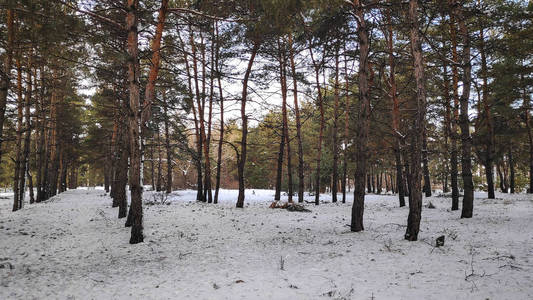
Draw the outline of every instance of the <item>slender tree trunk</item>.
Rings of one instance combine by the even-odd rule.
[[[472,142],[469,130],[470,124],[468,114],[468,104],[470,96],[471,75],[470,38],[465,22],[462,7],[455,6],[455,12],[459,22],[459,27],[463,42],[462,64],[463,66],[463,79],[462,94],[460,100],[460,123],[461,131],[462,153],[461,163],[464,193],[461,218],[471,218],[473,213],[474,188],[473,184],[471,154]]]
[[[423,189],[426,197],[431,197],[432,193],[430,179],[428,156],[427,139],[427,130],[424,130],[422,156],[423,165],[424,185]]]
[[[410,39],[411,49],[413,60],[417,91],[416,104],[416,112],[412,142],[410,175],[411,187],[409,201],[409,214],[407,222],[407,227],[405,235],[405,239],[411,241],[417,241],[420,225],[422,205],[422,196],[421,181],[422,173],[420,169],[421,163],[421,156],[423,149],[423,143],[425,127],[426,97],[426,84],[425,65],[419,36],[418,9],[418,4],[417,0],[409,0]]]
[[[458,210],[459,197],[458,182],[458,154],[457,145],[458,135],[457,131],[459,99],[458,90],[458,72],[457,65],[459,64],[459,60],[457,52],[457,31],[455,21],[455,14],[450,12],[450,32],[452,44],[452,59],[454,63],[452,66],[453,98],[453,117],[451,120],[451,155],[450,159],[451,169],[451,173],[452,205],[451,210]]]
[[[198,154],[199,167],[198,180],[198,192],[200,195],[200,201],[205,202],[207,201],[206,196],[207,196],[204,192],[203,179],[204,179],[201,172],[203,159],[202,158],[204,154],[208,157],[204,158],[207,160],[209,157],[208,153],[201,153],[206,150],[205,145],[206,138],[205,133],[204,108],[202,102],[202,96],[200,92],[200,89],[198,77],[198,64],[196,56],[197,52],[193,34],[191,26],[189,26],[190,34],[189,38],[190,38],[191,49],[193,61],[193,73],[195,86],[196,98],[196,103],[198,110],[199,136],[197,136],[198,140],[198,150],[197,148]],[[204,168],[205,173],[209,171]]]
[[[294,51],[293,47],[292,34],[289,34],[289,55],[291,67],[291,73],[293,80],[293,90],[294,104],[296,127],[296,137],[298,145],[298,202],[303,204],[304,198],[304,163],[303,144],[301,132],[301,121],[299,108],[298,97],[298,93],[296,71],[294,59]]]
[[[527,131],[529,146],[529,187],[527,191],[529,193],[533,193],[533,134],[531,129],[530,118],[530,100],[524,88],[523,95],[523,104],[525,116],[525,126]]]
[[[395,61],[393,47],[393,38],[394,40],[391,13],[391,9],[387,9],[388,35],[388,40],[387,40],[389,55],[389,62],[390,74],[389,78],[390,90],[390,95],[392,102],[392,122],[395,139],[394,150],[396,166],[396,176],[398,188],[398,192],[399,206],[401,207],[405,206],[405,198],[402,172],[401,152],[402,136],[399,131],[399,124],[400,118],[399,103],[397,95],[397,90],[395,76]]]
[[[286,57],[285,52],[280,51],[280,73],[281,79],[282,101],[282,106],[283,130],[284,128],[283,134],[285,137],[287,149],[287,167],[288,189],[288,202],[293,202],[293,184],[292,171],[291,152],[289,130],[288,124],[287,101],[287,91],[286,66]]]
[[[513,155],[512,151],[512,147],[509,147],[508,152],[509,163],[510,173],[510,193],[515,193],[515,171]]]
[[[32,54],[30,48],[30,53],[28,54],[27,77],[26,87],[25,104],[25,130],[24,145],[23,158],[21,162],[20,173],[20,206],[18,207],[22,208],[24,203],[25,197],[25,192],[26,184],[25,177],[29,172],[29,161],[31,138],[31,133],[32,129],[30,108],[31,104],[32,88],[32,75],[31,71],[32,67]]]
[[[242,136],[241,137],[241,150],[240,157],[238,157],[238,174],[239,190],[238,197],[236,205],[237,208],[241,208],[244,206],[245,190],[245,180],[244,176],[246,160],[247,150],[248,119],[248,117],[246,114],[246,107],[248,91],[248,82],[252,69],[253,63],[260,46],[260,44],[258,41],[254,41],[254,42],[247,68],[244,76],[243,83],[241,103]]]
[[[320,67],[316,62],[313,55],[311,44],[310,43],[309,48],[310,56],[314,67],[316,84],[318,96],[318,102],[320,114],[320,122],[319,139],[317,147],[317,152],[315,182],[315,205],[319,205],[320,191],[320,177],[322,150],[323,134],[325,123],[324,111],[321,86],[319,77]]]
[[[167,163],[166,185],[165,188],[167,194],[172,193],[172,150],[170,142],[170,135],[169,130],[170,124],[169,126],[168,102],[165,96],[165,91],[163,91],[164,111],[165,140],[166,155]]]
[[[219,67],[219,38],[218,23],[219,22],[215,21],[216,41],[215,64],[215,68],[217,75],[217,80],[219,93],[220,109],[220,132],[218,144],[217,163],[217,168],[215,189],[215,193],[213,202],[216,204],[218,203],[218,199],[220,186],[221,168],[222,160],[222,148],[224,136],[224,100],[222,87],[221,80],[221,71]]]
[[[159,123],[157,126],[157,142],[158,156],[157,175],[156,189],[159,193],[162,189],[162,182],[163,178],[162,169],[162,160],[161,141],[161,136],[159,128]]]
[[[283,119],[282,121],[282,128],[280,136],[280,142],[278,150],[277,169],[276,175],[275,190],[275,195],[274,199],[275,201],[279,201],[280,200],[281,192],[281,186],[283,167],[283,159],[285,148],[285,123]],[[280,73],[282,72],[280,67]]]
[[[334,98],[334,111],[333,134],[333,143],[332,147],[333,157],[332,192],[332,202],[337,202],[337,196],[338,188],[337,184],[339,179],[338,176],[338,161],[339,157],[338,136],[338,121],[339,99],[339,50],[337,45],[335,56],[335,75]]]
[[[479,49],[481,57],[481,74],[483,78],[482,92],[483,92],[482,100],[483,104],[483,109],[485,120],[487,127],[488,135],[486,141],[486,149],[485,170],[485,174],[487,179],[487,183],[488,199],[495,199],[494,186],[493,172],[494,150],[494,133],[492,117],[491,115],[488,95],[487,70],[487,62],[485,50],[484,35],[484,29],[482,23],[480,26],[480,44]]]
[[[14,200],[13,204],[12,211],[16,211],[21,208],[20,203],[20,183],[21,175],[22,153],[22,142],[23,120],[24,102],[23,98],[22,85],[22,70],[20,60],[20,54],[16,57],[17,79],[17,119],[16,142],[15,150],[16,156],[15,162],[14,179],[13,189],[14,195]]]
[[[190,104],[192,109],[195,128],[196,152],[193,159],[194,159],[197,172],[197,191],[196,200],[200,202],[203,198],[202,166],[201,162],[202,160],[202,149],[198,119],[194,102],[194,95],[192,87],[192,76],[190,73],[190,68],[189,63],[188,56],[187,52],[183,52],[186,70],[188,86],[188,95],[191,103]],[[185,48],[185,45],[179,33],[180,29],[178,27],[178,38],[182,47]],[[192,30],[190,26],[189,25],[189,30]]]
[[[360,109],[358,114],[357,127],[357,137],[355,161],[356,163],[355,177],[354,196],[351,218],[351,231],[358,232],[364,230],[363,219],[364,209],[365,187],[364,180],[366,172],[367,154],[367,148],[370,120],[370,88],[368,80],[369,72],[369,30],[367,26],[364,14],[364,8],[362,4],[359,0],[354,0],[354,4],[355,14],[358,19],[358,24],[357,33],[359,40],[359,52],[360,54],[358,76],[359,74],[359,95]]]
[[[128,167],[129,149],[128,145],[129,141],[127,136],[128,132],[127,128],[124,128],[119,131],[117,138],[117,147],[120,151],[117,155],[117,162],[115,192],[115,199],[119,208],[118,218],[122,218],[126,217],[128,209],[127,200],[127,193],[126,189],[128,178]]]

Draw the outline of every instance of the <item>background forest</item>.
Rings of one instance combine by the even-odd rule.
[[[15,191],[14,211],[23,206],[25,188],[29,188],[30,203],[43,201],[71,187],[103,185],[121,208],[120,217],[127,216],[126,185],[131,189],[134,211],[144,185],[158,191],[196,188],[198,201],[217,202],[219,188],[240,189],[237,206],[243,206],[245,189],[275,189],[277,201],[283,191],[303,202],[303,191],[314,194],[318,205],[320,193],[344,193],[398,193],[400,205],[405,205],[404,195],[417,191],[421,181],[427,197],[435,191],[451,192],[454,210],[464,189],[487,190],[493,199],[495,189],[511,193],[530,192],[533,180],[533,145],[531,117],[533,34],[532,1],[489,0],[485,1],[302,1],[296,0],[168,1],[74,1],[69,0],[17,1],[1,3],[0,43],[2,63],[0,103],[0,186]]]

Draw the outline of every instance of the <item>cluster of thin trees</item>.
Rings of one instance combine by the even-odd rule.
[[[351,177],[354,184],[351,231],[363,231],[365,188],[386,186],[398,194],[400,207],[408,195],[409,211],[405,240],[416,241],[419,233],[423,193],[431,196],[430,155],[429,136],[440,141],[443,155],[444,191],[450,178],[452,210],[459,210],[459,189],[463,192],[461,218],[473,217],[475,158],[484,166],[489,198],[494,198],[494,162],[507,154],[499,150],[497,118],[515,121],[513,138],[529,149],[530,187],[533,173],[533,142],[530,126],[530,74],[525,66],[532,61],[526,43],[509,65],[497,60],[498,35],[528,35],[526,16],[510,12],[514,27],[491,23],[483,7],[517,9],[515,2],[489,3],[456,0],[424,2],[422,7],[419,1],[275,1],[269,0],[181,2],[125,0],[89,4],[52,0],[50,7],[26,4],[7,4],[5,16],[6,37],[0,99],[0,125],[14,129],[12,149],[0,146],[14,154],[14,211],[22,207],[27,184],[33,201],[33,177],[35,173],[38,202],[77,185],[80,164],[97,160],[120,219],[127,216],[126,226],[131,226],[130,244],[143,242],[142,192],[146,174],[158,191],[171,192],[176,160],[192,160],[195,167],[197,200],[217,204],[223,171],[224,148],[234,155],[238,191],[236,207],[244,207],[250,152],[249,129],[253,130],[250,111],[263,90],[274,89],[279,99],[279,126],[276,130],[275,199],[280,201],[284,177],[290,203],[295,195],[303,203],[306,177],[318,206],[323,186],[325,152],[331,153],[331,200],[336,203],[339,190],[344,203]],[[490,56],[502,66],[520,66],[511,76],[520,80],[513,99],[497,106],[498,83],[503,81],[488,61]],[[91,76],[98,88],[89,108],[77,93],[82,76]],[[393,168],[386,176],[374,174],[375,156],[386,156]],[[231,130],[224,118],[229,106],[239,108],[237,134]],[[4,119],[9,108],[16,108],[16,121],[12,125]],[[477,90],[476,121],[472,122],[472,89]],[[511,149],[507,155],[514,190],[514,163]],[[391,150],[383,154],[371,154],[381,146]],[[515,99],[522,99],[517,122]],[[224,88],[238,82],[239,93]],[[487,34],[491,34],[490,47],[485,44]],[[127,188],[132,198],[128,211]],[[306,116],[304,105],[314,111]],[[10,94],[16,101],[9,106]]]

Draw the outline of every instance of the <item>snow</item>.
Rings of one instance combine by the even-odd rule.
[[[168,205],[148,205],[144,211],[145,243],[129,245],[129,228],[124,228],[124,220],[117,220],[118,209],[111,207],[111,199],[100,189],[80,189],[68,191],[43,203],[27,205],[20,211],[12,213],[10,194],[0,194],[0,299],[132,299],[454,299],[533,299],[533,196],[497,194],[497,199],[489,201],[484,193],[476,193],[473,219],[459,219],[460,211],[449,211],[451,200],[442,196],[424,199],[425,206],[431,200],[436,209],[423,208],[420,241],[410,242],[403,240],[408,208],[398,208],[396,196],[369,195],[366,199],[364,232],[352,233],[349,228],[352,194],[347,203],[324,203],[317,207],[311,204],[305,206],[313,212],[307,213],[268,208],[275,192],[267,190],[247,190],[245,209],[234,208],[237,191],[221,190],[221,202],[217,205],[195,202],[195,191],[176,191],[167,198]],[[446,235],[445,246],[438,248],[433,247],[436,237]],[[154,192],[145,192],[145,200],[160,199]],[[330,202],[330,195],[321,195],[323,200]]]

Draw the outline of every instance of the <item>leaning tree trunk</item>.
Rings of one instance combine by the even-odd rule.
[[[248,91],[248,81],[251,73],[254,60],[260,45],[259,41],[254,41],[253,46],[248,64],[243,81],[241,104],[242,135],[241,140],[241,152],[238,158],[238,174],[239,190],[238,197],[236,205],[237,208],[241,208],[244,206],[245,192],[245,181],[244,174],[246,161],[247,151],[248,118],[246,114],[246,107]]]
[[[363,220],[365,191],[365,181],[367,157],[367,147],[370,119],[370,110],[369,61],[369,31],[364,14],[364,8],[362,4],[359,0],[355,0],[354,5],[355,13],[358,18],[358,24],[357,33],[359,40],[359,52],[360,54],[358,76],[359,74],[359,93],[360,109],[358,114],[357,127],[357,137],[355,161],[356,163],[354,193],[354,198],[351,216],[351,231],[358,232],[364,230]]]
[[[405,235],[405,239],[411,241],[417,241],[420,225],[422,205],[422,196],[421,181],[422,173],[420,169],[424,135],[425,127],[426,97],[426,86],[425,67],[419,34],[418,15],[418,4],[417,0],[409,0],[409,6],[410,36],[411,51],[413,55],[413,61],[415,74],[417,94],[416,97],[416,112],[414,126],[414,132],[412,140],[411,163],[410,171],[411,187],[409,201],[409,213]]]

